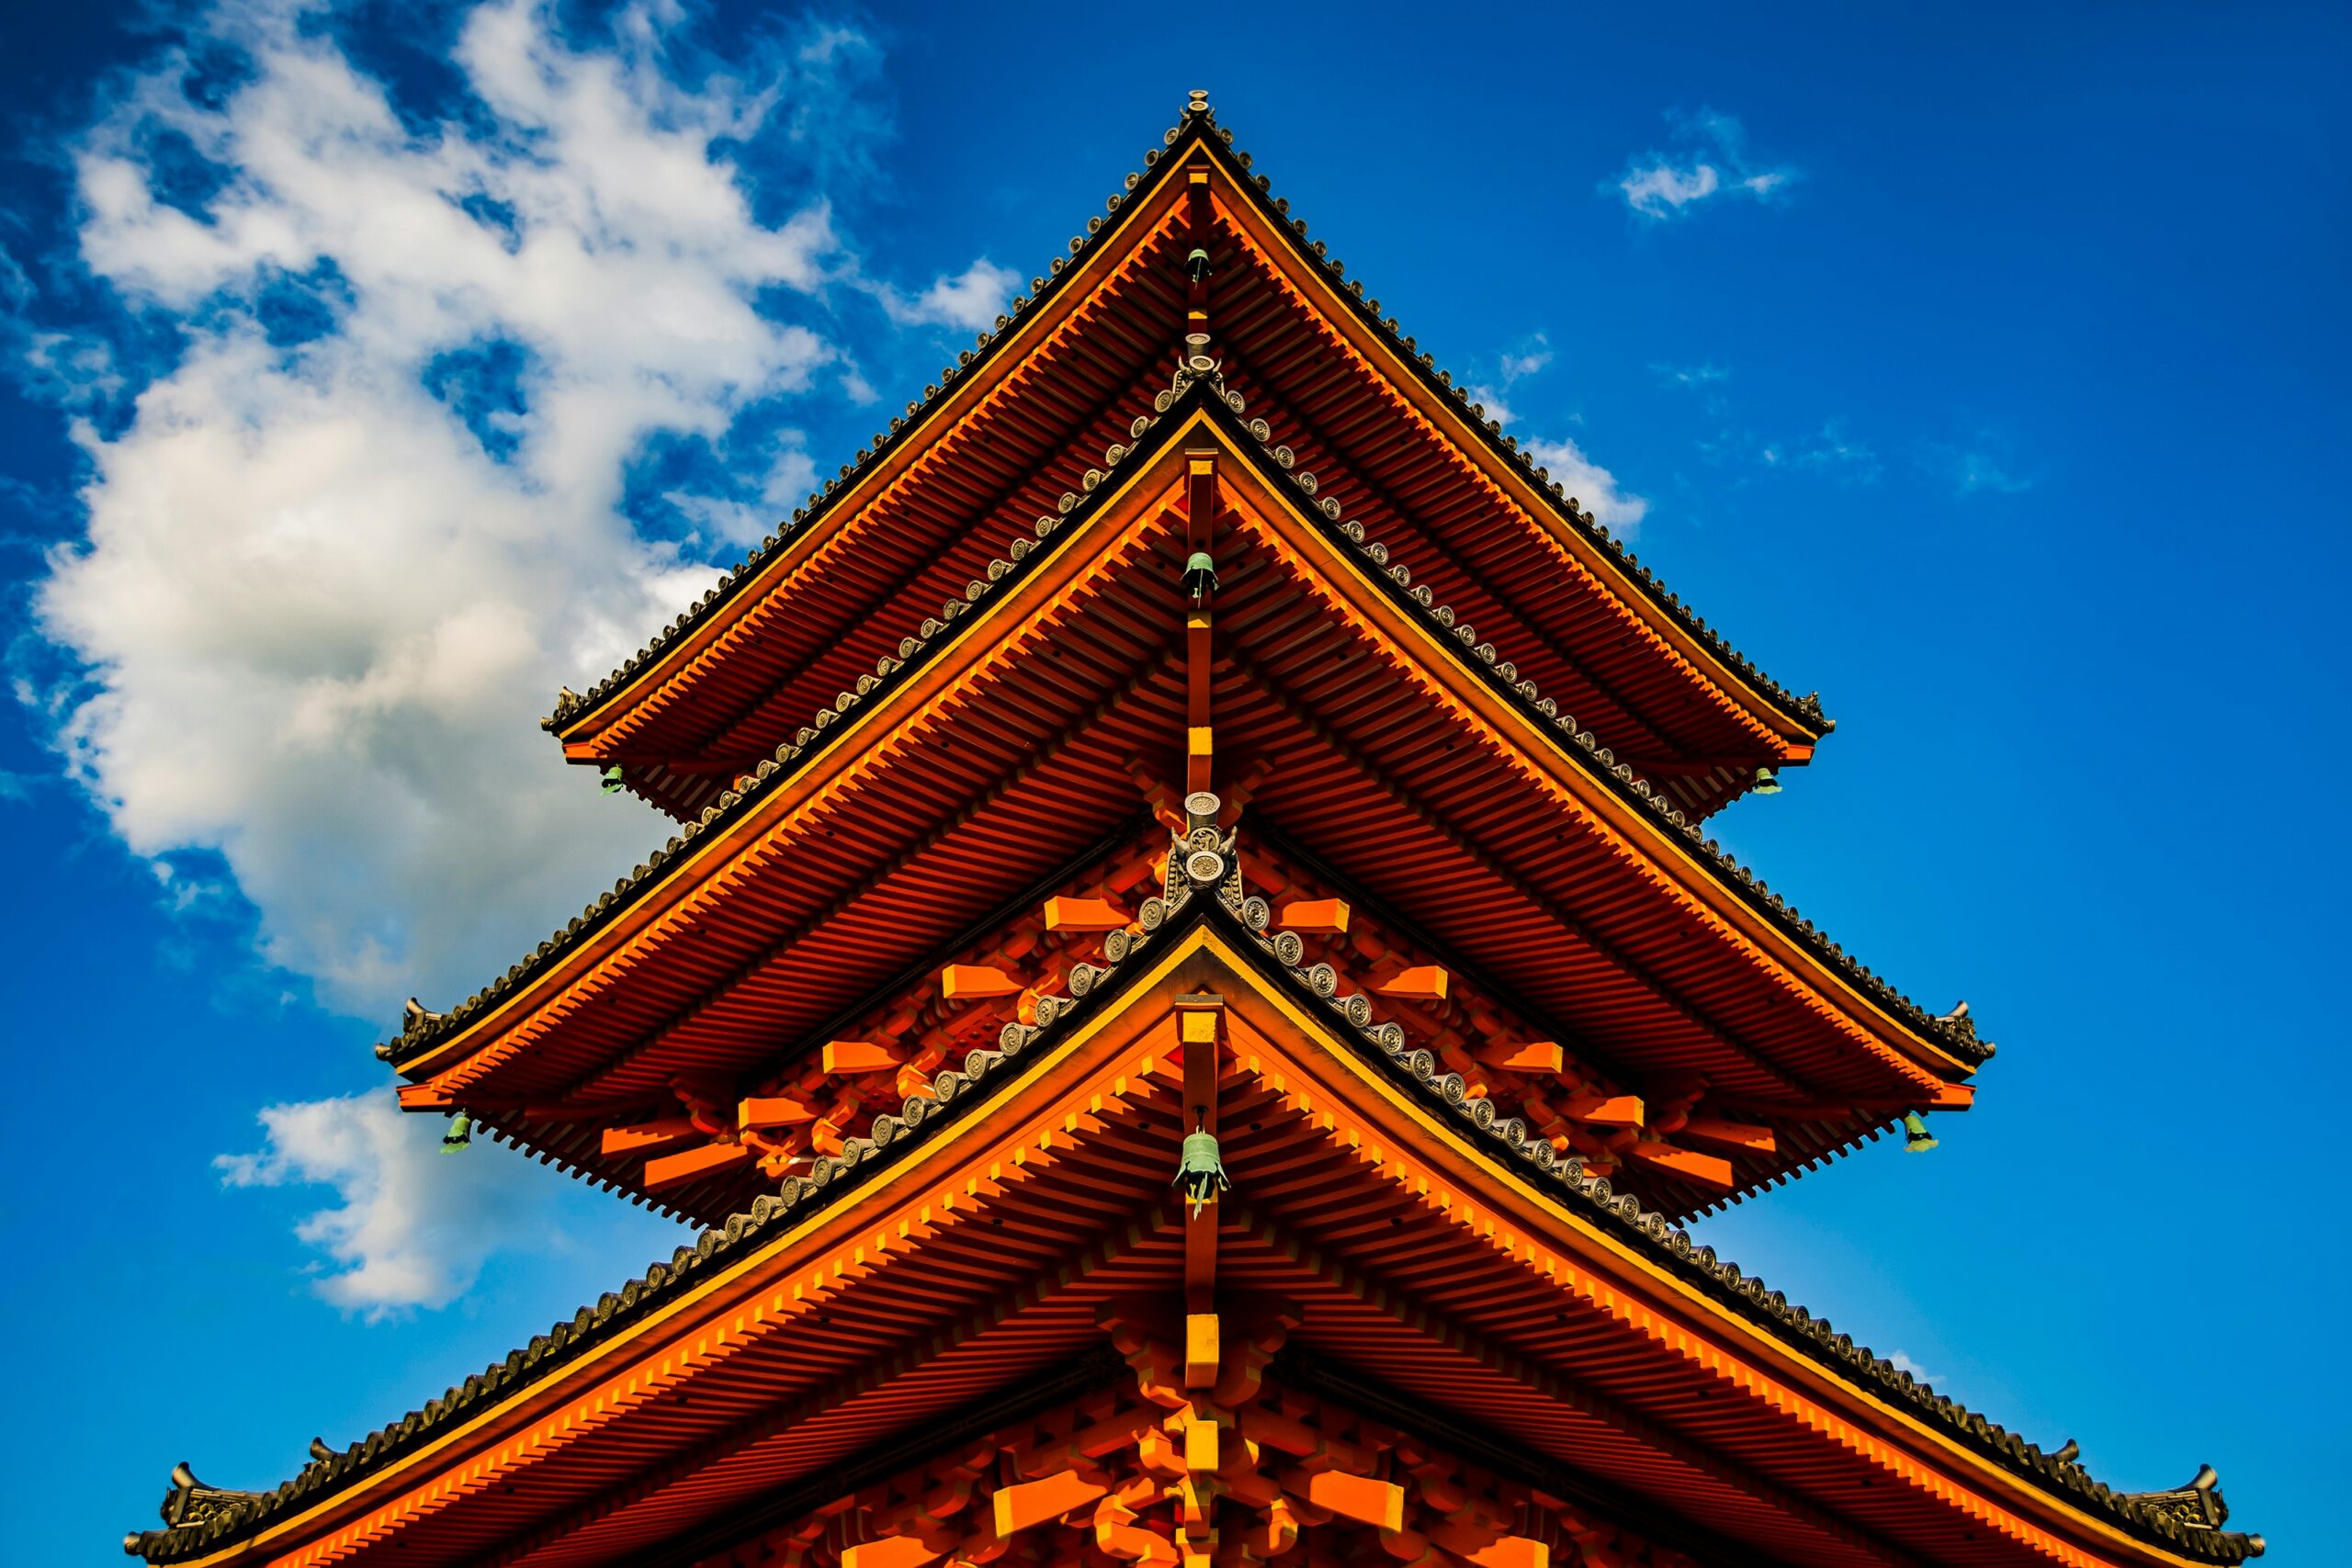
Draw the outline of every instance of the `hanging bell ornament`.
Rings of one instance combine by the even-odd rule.
[[[601,793],[610,795],[619,793],[624,787],[623,772],[619,764],[606,766],[601,773],[602,783]]]
[[[1188,559],[1182,581],[1183,589],[1193,603],[1197,604],[1218,588],[1218,580],[1213,558],[1205,551],[1193,551]]]
[[[1905,1112],[1902,1120],[1905,1134],[1905,1150],[1909,1153],[1924,1153],[1938,1147],[1939,1141],[1929,1133],[1924,1118],[1918,1112]]]
[[[1755,772],[1753,792],[1758,795],[1776,795],[1783,790],[1771,768],[1759,766]]]
[[[470,1116],[460,1111],[453,1119],[446,1131],[440,1145],[442,1154],[457,1154],[470,1145]]]
[[[1181,1188],[1192,1206],[1192,1216],[1196,1220],[1202,1209],[1230,1185],[1222,1168],[1217,1138],[1202,1127],[1185,1137],[1181,1152],[1179,1170],[1173,1183]]]
[[[1211,271],[1211,258],[1205,248],[1194,247],[1188,254],[1185,265],[1188,277],[1195,283],[1206,280]]]

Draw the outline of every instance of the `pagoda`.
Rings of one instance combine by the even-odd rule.
[[[2240,1563],[2264,1543],[2233,1530],[2210,1468],[2177,1490],[2127,1494],[1950,1401],[1689,1238],[1680,1223],[1940,1114],[1968,1110],[1989,1046],[1962,1009],[1934,1016],[1894,990],[1717,850],[1707,818],[1810,758],[1830,721],[1764,677],[1624,551],[1326,254],[1199,96],[1029,292],[783,528],[621,669],[546,721],[567,758],[673,818],[675,836],[505,974],[446,1013],[415,1005],[385,1046],[403,1106],[704,1226],[699,1239],[413,1412],[259,1493],[208,1486],[186,1465],[130,1553],[158,1564],[581,1564],[1553,1568]]]

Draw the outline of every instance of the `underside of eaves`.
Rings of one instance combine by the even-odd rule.
[[[697,813],[835,695],[888,656],[901,610],[960,591],[1001,547],[1001,535],[1065,504],[1132,434],[1177,366],[1204,355],[1325,502],[1384,541],[1395,562],[1484,634],[1621,760],[1694,818],[1712,812],[1752,785],[1758,768],[1803,763],[1827,726],[1815,703],[1791,698],[1710,634],[1452,387],[1294,223],[1205,114],[1170,132],[1168,149],[1008,318],[779,535],[628,664],[583,697],[568,694],[550,723],[574,761],[619,769],[628,786],[683,818]]]

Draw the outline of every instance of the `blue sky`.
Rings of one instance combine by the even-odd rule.
[[[2208,1459],[2276,1561],[2321,1562],[2345,1465],[2339,1117],[2324,1090],[2344,1055],[2341,611],[2352,19],[2341,7],[1565,8],[1280,7],[1240,28],[1162,10],[394,7],[246,4],[205,10],[13,7],[0,23],[0,536],[14,703],[0,708],[0,805],[19,916],[8,951],[19,1175],[0,1198],[20,1420],[0,1427],[0,1464],[39,1505],[10,1528],[30,1561],[108,1561],[183,1457],[218,1483],[261,1485],[438,1393],[668,1248],[673,1228],[488,1147],[441,1160],[435,1122],[397,1120],[369,1049],[411,991],[442,1003],[482,984],[663,836],[654,818],[563,767],[536,725],[558,683],[599,676],[869,436],[1102,205],[1198,85],[1309,223],[1425,344],[1564,464],[1665,580],[1768,670],[1838,717],[1816,765],[1719,819],[1724,841],[1848,946],[1928,1003],[1965,997],[2001,1051],[1928,1157],[1879,1145],[1702,1227],[1717,1247],[1939,1387],[2129,1488],[2175,1484]]]

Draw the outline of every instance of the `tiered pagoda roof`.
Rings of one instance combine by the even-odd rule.
[[[2232,1531],[2210,1473],[2175,1493],[2124,1495],[1952,1404],[1689,1241],[1676,1222],[1787,1179],[1919,1111],[1966,1109],[1989,1044],[1895,992],[1719,852],[1702,822],[1770,771],[1804,762],[1829,724],[1736,656],[1548,481],[1306,237],[1200,101],[1032,294],[801,514],[637,659],[548,720],[571,760],[608,772],[680,820],[678,835],[497,982],[384,1043],[410,1110],[467,1114],[487,1134],[710,1227],[700,1241],[419,1412],[258,1495],[175,1478],[165,1525],[125,1543],[155,1562],[787,1562],[822,1568],[1066,1561],[1478,1563],[2236,1563],[2262,1543]],[[1233,1190],[1189,1220],[1168,1179],[1188,1134],[1218,1138]],[[1246,1504],[1252,1547],[1216,1524]]]

